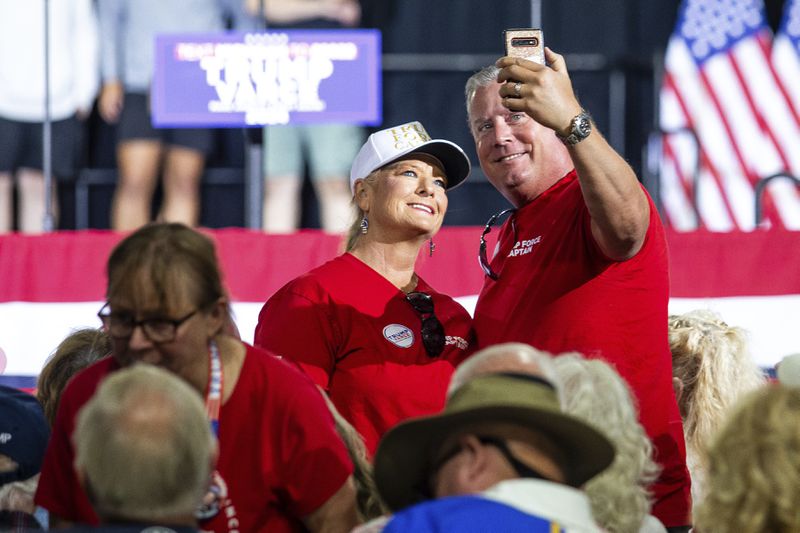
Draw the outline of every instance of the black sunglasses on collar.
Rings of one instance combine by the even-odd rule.
[[[504,216],[508,214],[512,214],[517,210],[514,208],[508,208],[491,216],[487,222],[480,238],[479,256],[478,257],[480,266],[485,274],[487,276],[493,280],[498,280],[499,275],[491,269],[489,259],[488,261],[486,247],[487,249],[486,237],[490,232],[492,227]]]
[[[406,299],[421,317],[421,332],[423,345],[428,355],[433,358],[439,356],[443,351],[445,344],[445,336],[443,326],[434,313],[434,304],[431,295],[421,292],[410,292],[406,294]]]

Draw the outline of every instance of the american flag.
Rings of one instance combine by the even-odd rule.
[[[800,107],[800,0],[790,0],[785,3],[783,18],[774,42],[772,53],[772,61],[781,84],[785,88],[796,117]]]
[[[756,186],[761,179],[777,174],[800,175],[800,70],[797,59],[798,9],[787,7],[794,15],[794,39],[785,34],[793,45],[794,74],[789,77],[772,57],[772,33],[765,21],[763,3],[759,0],[685,0],[681,5],[675,30],[668,44],[660,100],[659,123],[663,133],[660,172],[660,197],[668,223],[676,229],[687,231],[701,227],[716,231],[753,230],[756,225]],[[762,197],[761,206],[765,225],[800,230],[800,194],[791,179],[771,179]]]

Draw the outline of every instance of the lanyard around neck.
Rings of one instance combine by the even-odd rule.
[[[216,341],[212,339],[209,343],[209,376],[206,394],[205,403],[207,415],[214,435],[218,437],[222,393],[223,385],[223,371],[218,348]]]

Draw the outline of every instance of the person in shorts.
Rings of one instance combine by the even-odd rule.
[[[46,116],[45,102],[49,96],[49,115],[51,123],[51,174],[59,180],[76,177],[84,134],[83,119],[89,115],[98,89],[98,47],[97,22],[92,0],[72,0],[50,3],[50,26],[49,95],[45,95],[45,60],[42,45],[45,31],[42,2],[19,2],[12,0],[0,0],[0,81],[0,204],[0,234],[15,230],[25,233],[39,233],[45,230],[47,195],[45,188],[43,126]],[[53,189],[51,219],[55,226],[55,195]],[[23,42],[38,46],[20,46]],[[16,191],[16,217],[14,211]]]

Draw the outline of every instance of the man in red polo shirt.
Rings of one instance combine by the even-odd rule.
[[[517,208],[502,227],[492,261],[481,255],[486,277],[476,308],[474,325],[479,349],[500,342],[519,341],[553,353],[575,350],[611,362],[637,394],[642,422],[654,444],[662,475],[652,488],[654,497],[653,514],[675,531],[688,529],[690,509],[690,486],[681,421],[671,384],[671,358],[667,339],[668,265],[665,235],[654,205],[625,160],[602,137],[575,97],[563,57],[547,49],[547,66],[522,59],[506,57],[472,76],[466,86],[468,120],[482,168],[491,183]]]

